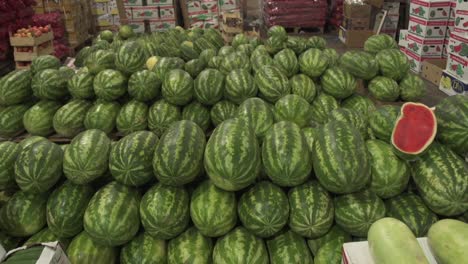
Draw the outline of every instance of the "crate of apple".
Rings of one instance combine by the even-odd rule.
[[[39,37],[46,33],[50,32],[50,26],[46,25],[48,26],[36,26],[25,28],[18,29],[14,35],[14,37]]]

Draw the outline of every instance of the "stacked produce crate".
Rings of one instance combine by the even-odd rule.
[[[177,24],[177,1],[169,0],[148,0],[144,1],[140,0],[128,0],[124,1],[126,17],[129,25],[133,28],[135,32],[144,32],[147,24],[148,31],[153,32],[163,31],[170,28],[174,28]]]
[[[240,10],[233,10],[231,11],[227,11],[223,13],[222,17],[221,28],[221,32],[225,43],[231,43],[233,39],[236,35],[241,33],[243,32],[244,22]]]
[[[326,20],[328,5],[326,0],[309,1],[301,0],[264,0],[264,18],[265,24],[268,28],[274,25],[280,25],[289,28],[318,28],[322,30],[326,22]]]
[[[230,0],[226,1],[220,0],[181,0],[181,7],[184,23],[185,28],[219,28],[220,24],[222,21],[222,13],[227,11],[236,10],[240,9],[240,4],[238,0]]]
[[[339,36],[340,40],[348,47],[353,48],[362,48],[366,39],[375,33],[370,29],[371,22],[372,6],[361,1],[345,1],[344,4],[343,15],[344,13],[343,21],[340,27]]]
[[[105,29],[113,30],[117,29],[120,24],[120,18],[117,4],[117,0],[94,0],[94,3],[92,5],[92,12],[95,17],[95,21],[98,31],[107,30]]]
[[[53,44],[54,35],[49,25],[43,27],[23,28],[11,34],[10,39],[10,43],[14,50],[14,58],[17,69],[22,69],[29,68],[33,59],[43,55],[49,55],[54,53],[54,42]]]

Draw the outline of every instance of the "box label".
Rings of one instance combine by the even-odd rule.
[[[439,89],[445,93],[449,95],[466,94],[468,94],[468,83],[458,79],[447,71],[443,71],[441,79],[439,85]]]
[[[438,58],[441,56],[443,48],[444,40],[440,39],[436,40],[426,39],[420,38],[412,34],[408,35],[407,49],[414,53],[424,57],[431,57]]]
[[[410,19],[408,28],[409,32],[421,37],[429,39],[444,39],[447,28],[448,21],[429,21],[425,20],[415,17],[411,16]]]
[[[151,20],[149,21],[150,31],[153,32],[165,31],[165,30],[176,27],[176,22],[173,18],[173,20]]]
[[[410,15],[421,18],[427,20],[445,20],[449,17],[450,9],[450,1],[438,1],[416,0],[412,0],[410,6]]]
[[[174,6],[160,6],[159,9],[159,17],[162,19],[175,19],[175,10]]]
[[[455,14],[454,30],[455,32],[464,33],[468,33],[468,10],[461,10],[457,8],[456,15]]]
[[[145,31],[145,25],[144,21],[131,21],[128,25],[132,28],[135,33],[144,33]]]
[[[459,57],[453,53],[449,53],[449,55],[447,59],[447,70],[455,76],[455,77],[459,78],[464,81],[468,81],[468,59]]]

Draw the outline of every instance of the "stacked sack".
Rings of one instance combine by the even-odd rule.
[[[311,1],[297,0],[286,1],[284,0],[266,0],[264,3],[264,16],[265,24],[269,27],[276,25],[280,25],[286,27],[322,27],[325,25],[328,5],[326,0]]]

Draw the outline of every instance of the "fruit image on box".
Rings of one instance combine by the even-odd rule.
[[[465,58],[460,57],[450,52],[447,61],[447,70],[451,73],[456,77],[464,81],[468,81],[468,60],[465,56]]]
[[[445,20],[449,17],[450,9],[450,1],[444,0],[440,1],[416,0],[412,0],[410,7],[410,16],[421,18],[427,20]]]
[[[407,46],[408,36],[408,30],[404,29],[403,29],[401,30],[400,31],[399,36],[399,40],[398,45],[401,46],[405,47]]]
[[[167,5],[165,6],[170,5],[174,5],[174,1],[172,0],[146,0],[147,6],[158,6]]]
[[[454,31],[457,32],[465,34],[468,34],[468,10],[461,10],[457,8],[455,18],[455,24]]]
[[[446,38],[444,41],[444,44],[442,52],[442,56],[443,58],[447,58],[448,57],[449,49],[449,39]]]
[[[237,0],[219,0],[219,7],[221,11],[225,11],[234,9],[239,8],[239,4],[238,4]]]
[[[158,7],[151,7],[145,6],[147,7],[133,7],[132,9],[132,13],[133,19],[150,19],[159,18],[159,16]]]
[[[407,48],[405,50],[408,60],[410,67],[410,68],[413,72],[417,73],[421,72],[422,65],[423,61],[431,58],[425,57],[423,57],[419,55],[414,53]]]
[[[218,1],[188,1],[187,3],[187,7],[188,13],[199,12],[201,11],[218,12]]]
[[[170,19],[166,20],[150,20],[149,22],[150,30],[151,32],[155,32],[164,31],[170,28],[174,28],[176,25],[176,21],[173,19]]]
[[[439,89],[449,95],[464,94],[468,94],[468,82],[465,81],[465,82],[461,80],[454,76],[446,70],[444,70],[439,84]]]
[[[159,17],[162,19],[174,19],[175,17],[175,10],[174,6],[160,6],[159,9]]]
[[[448,44],[448,52],[456,55],[462,58],[464,58],[468,59],[468,36],[465,36],[461,34],[455,32],[450,35],[450,38]]]
[[[444,41],[443,39],[431,40],[433,39],[426,39],[418,37],[412,34],[408,34],[408,40],[407,49],[416,54],[425,57],[432,57],[437,58],[441,56],[443,47]]]
[[[425,20],[415,17],[410,17],[408,29],[410,34],[411,33],[418,36],[429,39],[441,39],[445,38],[445,35],[447,28],[448,21],[429,21]]]
[[[451,1],[449,18],[449,21],[454,21],[455,17],[456,5],[456,3],[457,5],[456,0],[455,1]]]
[[[144,33],[145,31],[145,25],[144,21],[131,21],[128,25],[132,28],[135,33]]]
[[[127,6],[143,6],[143,1],[141,0],[123,0],[124,5]]]

